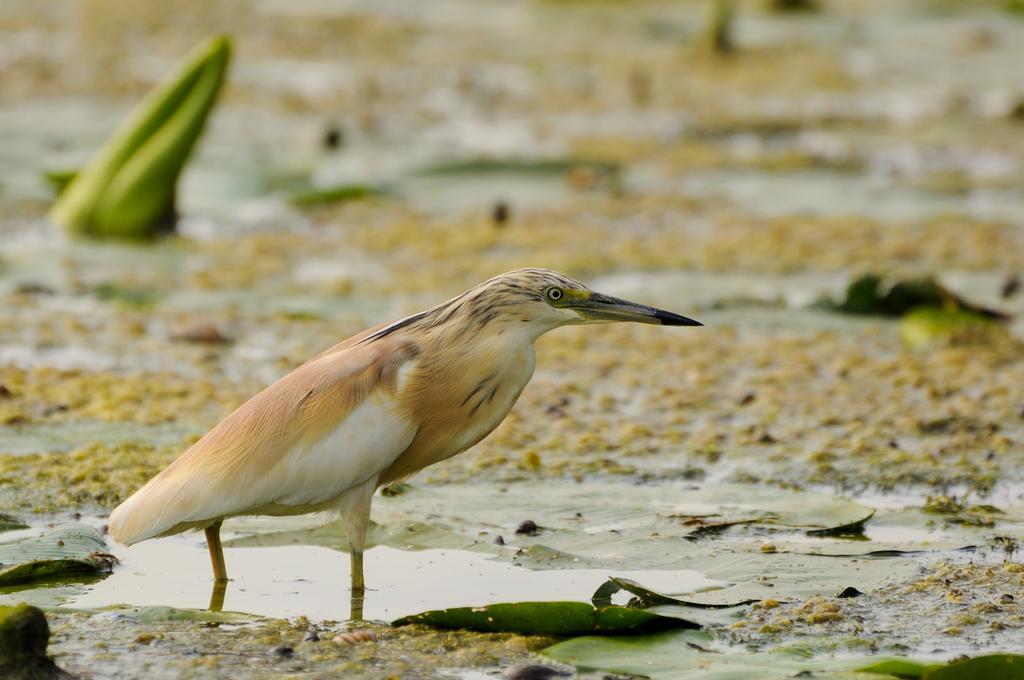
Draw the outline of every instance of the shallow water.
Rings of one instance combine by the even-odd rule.
[[[386,622],[426,610],[481,605],[501,601],[587,600],[610,575],[630,578],[668,592],[688,593],[727,585],[705,578],[695,571],[576,569],[535,571],[489,559],[477,553],[454,550],[401,551],[382,545],[366,550],[365,563],[368,584],[363,613],[365,619]],[[314,546],[225,549],[225,556],[231,575],[223,605],[224,610],[277,618],[304,616],[312,620],[343,620],[349,617],[349,559],[346,553]],[[121,566],[113,575],[90,587],[87,593],[67,599],[65,607],[97,609],[114,605],[205,608],[210,600],[209,558],[204,544],[193,536],[147,542],[125,552]]]

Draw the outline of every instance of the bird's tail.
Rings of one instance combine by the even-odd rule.
[[[176,475],[168,474],[168,469],[154,478],[114,509],[109,518],[108,532],[116,540],[126,545],[131,545],[147,539],[183,530],[188,526],[179,527],[186,518],[182,517],[181,499],[182,485]]]

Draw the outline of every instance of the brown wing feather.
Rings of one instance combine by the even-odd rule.
[[[210,524],[221,517],[238,514],[274,503],[274,490],[264,477],[284,456],[303,443],[319,441],[340,424],[376,388],[393,390],[397,369],[419,352],[409,340],[396,339],[359,346],[348,340],[306,362],[243,404],[110,514],[110,534],[125,544]]]

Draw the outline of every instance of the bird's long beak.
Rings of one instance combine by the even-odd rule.
[[[671,312],[613,297],[593,292],[589,296],[570,301],[568,306],[579,313],[584,320],[595,322],[608,322],[619,321],[678,326],[703,326],[700,322]]]

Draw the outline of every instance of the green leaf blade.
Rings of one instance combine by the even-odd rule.
[[[635,609],[613,606],[598,609],[589,604],[578,602],[523,602],[519,603],[502,603],[479,607],[464,607],[429,611],[395,620],[392,625],[399,626],[418,623],[440,628],[458,628],[486,632],[514,632],[528,634],[565,635],[583,635],[599,632],[618,634],[642,632],[673,627],[696,627],[681,619],[669,618]]]
[[[54,221],[79,234],[139,239],[151,236],[172,222],[176,182],[201,133],[223,83],[230,59],[231,41],[225,35],[210,39],[190,52],[179,66],[148,94],[82,171],[73,178],[52,207],[50,214]]]

